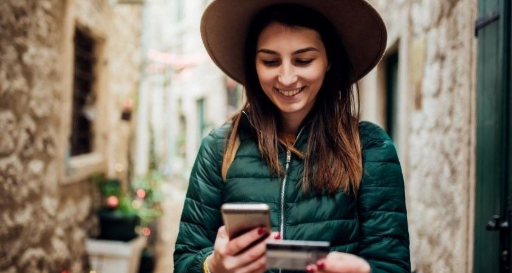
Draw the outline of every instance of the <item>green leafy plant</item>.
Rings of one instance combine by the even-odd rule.
[[[101,231],[98,238],[106,240],[129,241],[137,236],[136,228],[140,225],[140,218],[137,210],[133,205],[133,198],[129,192],[123,192],[120,181],[114,178],[107,178],[101,174],[95,174],[92,178],[100,194],[101,204],[97,213]]]
[[[128,217],[138,216],[140,219],[140,227],[148,227],[155,219],[162,215],[162,209],[161,204],[164,197],[161,189],[161,185],[164,178],[162,174],[153,168],[146,175],[135,178],[132,182],[130,192],[123,193],[120,185],[120,181],[116,179],[110,179],[101,174],[97,174],[93,175],[92,179],[95,183],[101,195],[101,205],[100,210],[107,210],[119,217],[123,216]]]
[[[164,179],[163,175],[158,171],[153,169],[148,172],[145,176],[137,177],[132,183],[132,185],[135,190],[136,201],[140,201],[140,205],[138,209],[138,214],[141,219],[141,226],[147,226],[153,221],[157,218],[162,215],[162,209],[161,205],[164,197],[162,193],[161,185]]]

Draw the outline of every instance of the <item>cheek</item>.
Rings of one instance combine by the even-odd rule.
[[[303,74],[303,78],[308,82],[313,85],[321,85],[325,76],[326,71],[324,69],[318,68],[313,68],[308,70]]]
[[[274,76],[272,71],[270,69],[266,68],[257,67],[257,75],[260,83],[265,90],[266,86],[267,85],[272,84]]]

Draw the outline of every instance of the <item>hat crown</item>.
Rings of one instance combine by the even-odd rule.
[[[240,83],[245,84],[244,59],[244,53],[245,41],[251,22],[258,12],[267,7],[279,4],[297,4],[317,11],[330,21],[336,30],[352,64],[354,73],[352,83],[363,77],[375,67],[384,54],[387,40],[387,32],[384,22],[373,6],[364,0],[243,0],[215,0],[206,8],[201,20],[201,35],[205,48],[215,64],[227,75]]]

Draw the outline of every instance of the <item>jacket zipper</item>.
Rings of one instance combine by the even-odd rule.
[[[281,191],[281,220],[280,231],[281,239],[284,239],[284,224],[285,220],[284,213],[285,193],[288,171],[291,159],[291,150],[287,148],[286,162],[285,169],[285,173],[282,184]],[[304,126],[299,132],[293,144],[294,147],[296,143],[304,128]]]
[[[284,209],[285,193],[286,185],[288,170],[290,164],[291,158],[291,150],[287,149],[287,153],[285,169],[285,175],[282,182],[281,191],[281,218],[280,231],[281,239],[284,239],[284,224],[285,220],[284,213]],[[302,132],[306,126],[303,126],[298,133],[294,142],[293,145],[294,147]],[[250,120],[249,116],[246,112],[242,110],[241,112]],[[254,127],[252,123],[250,124]]]
[[[280,228],[281,238],[284,239],[284,205],[285,191],[287,176],[289,166],[291,158],[291,152],[288,148],[287,151],[286,162],[285,169],[285,173],[282,184],[281,195],[281,226]]]

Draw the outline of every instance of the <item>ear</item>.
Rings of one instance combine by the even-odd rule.
[[[331,67],[331,64],[329,63],[326,71],[329,71]]]

